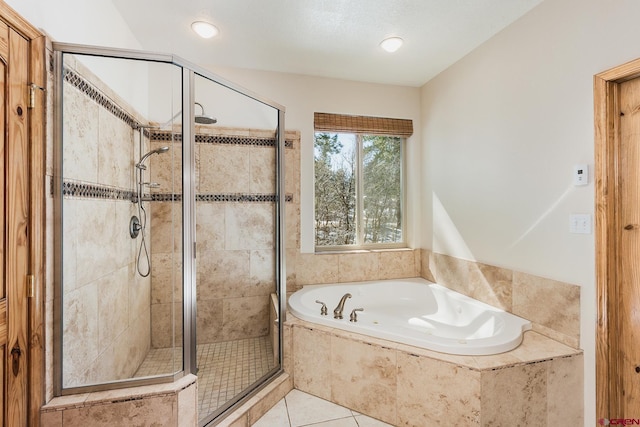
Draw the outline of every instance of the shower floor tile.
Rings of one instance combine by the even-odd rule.
[[[198,412],[201,420],[214,411],[264,375],[275,366],[271,341],[268,336],[224,342],[197,345],[198,383]],[[151,349],[138,370],[135,376],[140,377],[171,373],[180,369],[182,362],[182,348]]]

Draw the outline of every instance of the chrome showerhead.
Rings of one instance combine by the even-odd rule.
[[[196,115],[194,119],[196,123],[208,125],[217,123],[217,119],[211,116],[206,115],[206,114],[203,107],[200,103],[196,102],[194,104],[199,106],[202,110],[202,114],[200,115]]]
[[[135,165],[137,167],[136,168],[145,170],[147,168],[146,167],[143,163],[148,157],[154,154],[161,154],[166,152],[171,148],[167,146],[164,146],[157,149],[151,151],[142,156],[139,162]]]

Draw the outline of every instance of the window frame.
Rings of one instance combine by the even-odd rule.
[[[408,247],[406,236],[407,232],[407,206],[406,183],[406,150],[407,136],[383,134],[368,132],[314,130],[314,150],[316,134],[341,134],[354,135],[356,141],[355,158],[355,175],[356,185],[355,218],[356,226],[355,239],[356,243],[348,245],[328,245],[320,246],[316,244],[316,212],[315,197],[313,198],[314,226],[314,247],[316,253],[345,252],[368,250],[403,249]],[[402,237],[401,242],[387,243],[364,243],[364,217],[363,213],[364,207],[363,144],[364,136],[377,136],[400,139],[400,182]],[[314,194],[316,188],[315,175],[314,173]]]

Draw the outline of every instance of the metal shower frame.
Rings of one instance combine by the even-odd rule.
[[[285,107],[256,94],[178,56],[149,52],[53,42],[54,60],[54,172],[53,183],[54,205],[54,294],[54,392],[57,396],[144,385],[172,382],[188,374],[196,374],[196,266],[195,167],[195,106],[194,88],[195,77],[200,76],[278,110],[276,168],[277,196],[275,225],[276,249],[276,288],[279,298],[279,364],[248,392],[231,401],[223,409],[242,402],[252,396],[283,370],[283,325],[286,302],[285,243],[285,196],[284,174],[285,154],[284,121]],[[63,304],[62,279],[63,246],[62,241],[63,177],[62,172],[63,108],[63,54],[73,54],[164,63],[182,68],[182,123],[189,123],[182,127],[182,140],[191,142],[182,144],[183,148],[182,182],[183,188],[182,218],[183,234],[183,369],[176,373],[152,378],[132,379],[87,386],[68,388],[62,388],[62,337],[63,333],[62,316]]]

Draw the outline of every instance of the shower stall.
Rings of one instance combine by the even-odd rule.
[[[233,407],[282,371],[282,327],[278,318],[285,299],[284,244],[284,108],[175,56],[65,44],[54,44],[56,101],[53,196],[55,209],[55,227],[54,392],[63,395],[174,381],[191,372],[198,377],[199,422],[203,426]]]

